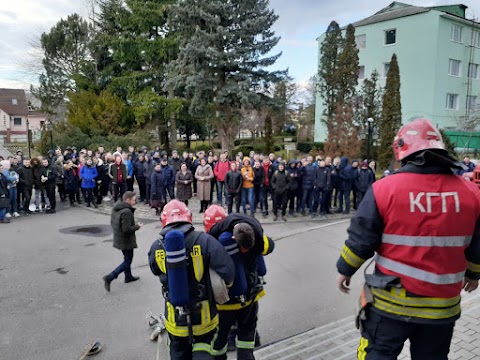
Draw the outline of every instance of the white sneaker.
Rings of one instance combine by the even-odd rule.
[[[6,218],[10,218],[13,216],[9,213],[6,213],[5,216]]]
[[[111,200],[111,198],[107,196],[103,198],[103,201],[107,202]]]
[[[20,214],[18,212],[14,212],[13,215],[13,217],[17,218],[15,217],[20,217]]]

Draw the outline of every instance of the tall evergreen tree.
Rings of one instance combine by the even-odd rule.
[[[190,111],[192,115],[202,111],[212,103],[215,111],[214,125],[218,130],[223,148],[231,148],[237,131],[241,107],[257,106],[262,100],[261,92],[267,84],[278,81],[284,72],[267,71],[268,67],[274,64],[281,54],[268,55],[278,43],[279,39],[271,29],[278,17],[268,6],[268,0],[184,0],[172,9],[171,26],[178,35],[180,46],[178,58],[171,63],[167,88],[171,86],[179,93],[191,100]]]
[[[77,14],[71,14],[66,19],[62,19],[48,32],[41,35],[41,45],[44,55],[42,62],[44,70],[39,79],[40,86],[32,89],[33,93],[42,103],[42,110],[51,115],[55,113],[55,109],[64,102],[69,91],[77,91],[81,86],[85,78],[92,78],[94,74],[94,68],[89,51],[90,41],[90,36],[89,25],[87,21]]]
[[[273,99],[274,110],[272,114],[273,120],[273,132],[277,135],[279,135],[283,132],[285,124],[291,123],[291,117],[290,108],[293,104],[293,100],[297,90],[296,84],[295,84],[290,81],[292,79],[286,79],[274,84]]]
[[[322,43],[320,51],[321,55],[318,77],[318,89],[325,105],[323,121],[327,127],[327,131],[330,132],[335,126],[333,115],[335,111],[338,98],[339,87],[338,59],[340,54],[342,42],[343,40],[340,28],[337,22],[332,21],[327,29],[325,38]]]
[[[393,160],[393,150],[391,145],[396,134],[400,128],[402,123],[400,88],[400,73],[396,54],[393,54],[390,63],[389,69],[387,76],[385,91],[383,97],[382,115],[380,124],[379,125],[380,145],[379,152],[379,162],[381,167],[386,168],[390,167]]]
[[[96,26],[99,30],[96,38],[97,62],[99,69],[99,84],[123,99],[128,104],[133,107],[133,111],[137,116],[137,124],[143,124],[147,120],[159,129],[159,137],[168,149],[171,140],[176,141],[176,125],[174,117],[164,116],[172,107],[167,105],[169,93],[165,87],[166,67],[169,61],[176,57],[177,49],[177,43],[168,26],[168,12],[175,0],[102,0],[96,22]],[[147,108],[150,116],[140,116],[146,113]]]
[[[329,98],[328,94],[324,96],[326,100],[326,111],[328,136],[325,146],[325,150],[329,153],[351,154],[352,149],[356,149],[360,147],[360,141],[358,138],[358,130],[354,118],[355,97],[356,87],[358,83],[358,76],[359,66],[358,51],[355,41],[355,29],[353,25],[348,25],[346,31],[345,38],[337,34],[338,27],[332,22],[330,34],[327,32],[326,38],[322,48],[326,52],[322,56],[330,56],[325,61],[321,61],[322,67],[320,73],[322,81],[320,83],[320,91],[323,88],[328,90],[335,95]],[[333,110],[333,114],[329,112]],[[348,142],[344,141],[348,138]],[[329,74],[327,70],[331,71]],[[334,105],[333,109],[330,107]]]
[[[381,120],[382,108],[382,89],[379,83],[379,73],[374,68],[369,78],[364,79],[360,92],[360,99],[361,101],[358,105],[357,113],[362,125],[363,131],[366,135],[364,143],[362,147],[362,153],[365,158],[368,157],[368,141],[370,141],[370,149],[373,149],[373,138],[378,135],[378,127]],[[368,119],[373,119],[373,122],[370,123],[371,139],[368,135]],[[377,158],[375,152],[369,152],[373,157]]]
[[[341,103],[351,105],[356,91],[356,87],[358,84],[359,64],[358,49],[356,45],[355,34],[355,27],[351,24],[349,24],[346,29],[345,37],[341,43],[341,51],[338,57],[338,72],[336,75],[339,84],[338,89],[337,103]]]

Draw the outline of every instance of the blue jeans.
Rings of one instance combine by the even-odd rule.
[[[308,208],[311,209],[313,204],[313,199],[312,192],[313,194],[313,189],[303,189],[302,199],[300,207],[300,209],[303,213],[308,203]]]
[[[6,211],[8,209],[4,208],[0,208],[0,221],[5,219]]]
[[[125,279],[129,279],[132,278],[131,267],[131,266],[133,259],[133,255],[134,251],[135,250],[132,249],[128,250],[122,250],[122,252],[124,256],[124,261],[114,270],[107,276],[110,281],[117,278],[123,271],[125,274]]]
[[[217,201],[219,205],[222,205],[222,196],[226,197],[225,198],[225,202],[227,202],[228,196],[227,189],[225,185],[224,181],[217,181]]]
[[[347,190],[341,189],[339,193],[339,206],[337,211],[339,212],[343,210],[343,205],[345,200],[345,211],[348,212],[350,211],[350,193],[351,189],[345,189]]]
[[[314,192],[314,196],[313,205],[311,210],[311,214],[312,213],[316,214],[319,207],[320,205],[320,213],[322,214],[326,212],[326,205],[325,207],[326,201],[326,197],[327,191],[319,189],[315,189]]]
[[[11,203],[10,212],[13,213],[18,212],[17,203],[17,187],[11,187],[9,190],[9,195]]]
[[[246,207],[247,201],[249,205],[250,203],[250,213],[253,214],[255,213],[254,200],[254,189],[252,188],[242,188],[242,193],[241,191],[242,197],[242,205],[244,213],[246,213]]]

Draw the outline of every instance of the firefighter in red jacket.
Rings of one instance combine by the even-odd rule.
[[[406,340],[410,339],[411,359],[416,360],[440,360],[447,359],[455,322],[460,316],[460,295],[462,288],[469,293],[477,288],[480,275],[480,194],[477,187],[454,174],[452,169],[461,168],[462,164],[447,154],[439,131],[426,119],[417,119],[401,128],[393,142],[393,149],[402,166],[398,173],[375,182],[367,193],[350,225],[346,242],[340,257],[337,262],[338,276],[337,285],[342,292],[348,293],[351,276],[359,269],[366,260],[374,256],[375,268],[373,274],[367,274],[357,324],[361,330],[360,345],[358,349],[358,360],[396,359],[401,352]]]

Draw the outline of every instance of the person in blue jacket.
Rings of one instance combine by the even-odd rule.
[[[96,178],[98,177],[98,173],[97,169],[93,164],[92,158],[86,160],[85,165],[81,168],[80,172],[81,184],[81,188],[88,208],[89,206],[90,208],[92,201],[95,208],[97,208],[97,204],[93,197],[93,190],[96,186]]]
[[[134,179],[134,168],[132,160],[128,153],[123,153],[123,161],[126,166],[127,172],[127,177],[126,181],[127,191],[133,191]]]

